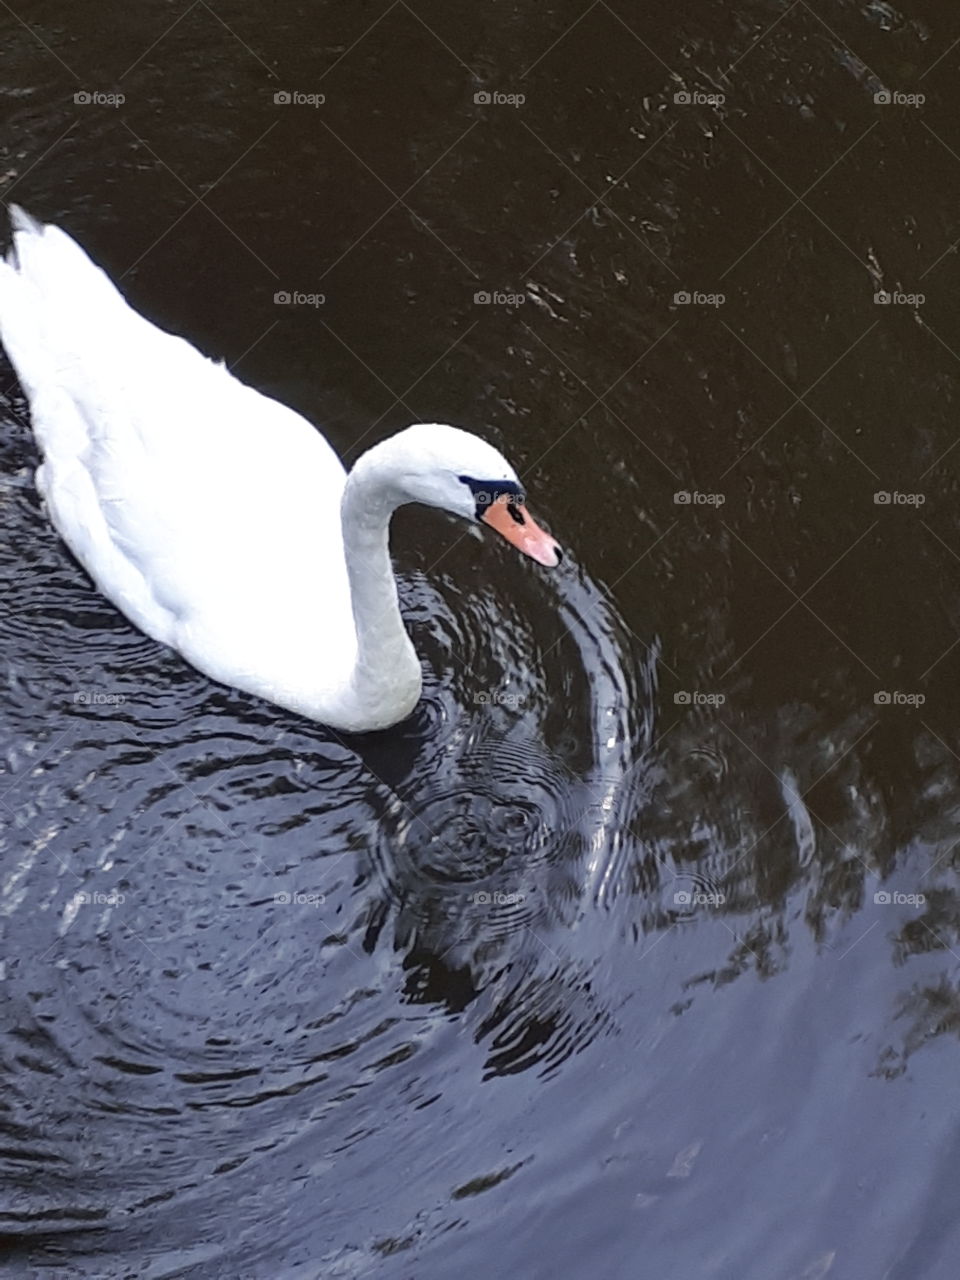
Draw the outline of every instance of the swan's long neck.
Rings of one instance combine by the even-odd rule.
[[[350,697],[366,730],[388,726],[410,713],[421,693],[421,666],[402,619],[389,547],[389,522],[399,500],[385,468],[377,465],[376,449],[361,458],[348,477],[341,504],[342,534],[357,644],[356,662],[350,680]]]

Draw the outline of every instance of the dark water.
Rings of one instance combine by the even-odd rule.
[[[0,13],[3,79],[0,193],[76,234],[141,309],[315,420],[346,457],[415,419],[461,422],[506,450],[569,558],[552,576],[429,511],[403,511],[394,538],[404,604],[426,665],[426,698],[403,729],[351,742],[209,682],[137,634],[100,599],[47,525],[31,483],[36,459],[13,374],[3,365],[3,703],[0,1229],[6,1275],[199,1278],[708,1277],[712,1280],[954,1280],[960,1243],[958,784],[960,560],[955,446],[960,353],[959,13],[937,3],[559,4],[104,3],[38,0]],[[277,291],[325,295],[319,306],[275,304]],[[122,105],[74,102],[75,92],[125,95]],[[326,98],[274,103],[277,92]]]

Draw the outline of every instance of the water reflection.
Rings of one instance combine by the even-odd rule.
[[[641,745],[638,724],[650,706],[626,671],[622,637],[604,595],[579,570],[569,568],[554,587],[561,606],[538,628],[554,638],[538,642],[536,616],[512,614],[489,588],[478,603],[460,591],[456,632],[434,599],[429,615],[441,621],[423,641],[439,672],[448,672],[464,632],[488,636],[482,689],[474,689],[472,714],[454,704],[455,681],[432,687],[419,717],[432,731],[411,775],[392,777],[368,859],[359,862],[379,896],[371,902],[365,945],[372,950],[389,927],[394,947],[406,956],[405,998],[461,1011],[482,995],[476,1039],[493,1036],[487,1071],[506,1072],[540,1061],[558,1063],[610,1019],[599,996],[590,994],[590,973],[600,958],[582,946],[586,930],[563,937],[616,893],[624,859],[621,824]],[[581,691],[582,707],[571,708],[572,694],[553,693],[556,657],[563,644],[594,677]],[[366,762],[384,768],[383,742],[356,743]],[[479,678],[463,661],[466,683]],[[497,625],[484,629],[492,614]]]

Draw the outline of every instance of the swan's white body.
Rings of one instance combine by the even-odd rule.
[[[409,714],[421,693],[420,665],[400,616],[388,545],[389,518],[398,504],[419,499],[475,519],[474,498],[461,476],[516,485],[517,477],[497,449],[457,428],[420,423],[361,456],[349,477],[331,447],[309,423],[290,409],[246,386],[179,337],[165,333],[140,316],[69,235],[14,212],[14,254],[0,265],[0,336],[29,398],[34,431],[44,459],[36,478],[53,523],[102,592],[136,625],[211,677],[338,728],[357,731],[387,727]]]

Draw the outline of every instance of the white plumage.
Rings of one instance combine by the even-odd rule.
[[[183,339],[163,332],[134,311],[109,279],[66,233],[13,210],[14,250],[0,266],[0,336],[29,399],[33,428],[44,460],[36,479],[55,527],[101,590],[134,624],[214,678],[336,727],[355,731],[385,727],[408,715],[420,693],[420,666],[399,614],[388,545],[389,515],[402,502],[420,500],[475,519],[474,496],[461,477],[516,485],[516,475],[499,452],[472,434],[440,424],[417,424],[377,446],[360,459],[349,476],[326,440],[296,412],[246,386]],[[542,563],[556,563],[555,544],[527,518],[526,544],[501,530]]]

